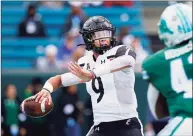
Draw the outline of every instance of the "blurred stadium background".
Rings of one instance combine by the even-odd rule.
[[[113,25],[117,27],[117,40],[119,44],[132,44],[137,54],[137,61],[135,69],[136,75],[136,81],[135,88],[139,105],[138,110],[147,136],[153,135],[164,126],[167,120],[159,121],[154,120],[149,111],[146,99],[147,83],[141,78],[141,63],[147,56],[163,48],[164,47],[157,36],[156,26],[162,11],[168,5],[168,1],[147,2],[139,1],[112,1],[90,2],[46,1],[32,1],[2,1],[1,4],[1,39],[2,76],[1,93],[1,135],[6,136],[69,136],[84,136],[92,124],[92,107],[90,102],[90,98],[85,89],[85,85],[74,86],[66,88],[62,88],[52,94],[55,107],[48,116],[38,119],[34,119],[27,117],[20,112],[19,106],[22,100],[36,93],[40,90],[46,79],[56,74],[67,72],[66,65],[69,60],[77,61],[83,55],[87,53],[83,47],[76,47],[83,42],[78,32],[86,19],[91,16],[97,15],[101,15],[109,19]],[[186,3],[191,5],[190,1]]]

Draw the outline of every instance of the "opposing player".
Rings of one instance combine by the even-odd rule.
[[[50,103],[51,99],[50,94],[57,88],[64,86],[68,86],[81,83],[86,83],[87,92],[91,95],[94,117],[94,126],[90,130],[87,135],[90,136],[142,136],[142,126],[138,118],[137,105],[136,94],[135,96],[134,87],[135,79],[133,67],[135,62],[136,54],[129,45],[120,45],[116,46],[115,33],[115,29],[109,21],[105,18],[101,16],[95,16],[88,19],[83,26],[81,33],[85,42],[86,48],[89,52],[87,55],[79,59],[78,63],[70,62],[69,67],[70,72],[61,75],[57,75],[48,79],[43,88],[36,96],[36,101],[41,103],[44,97],[48,98]]]
[[[170,115],[172,119],[169,122],[165,127],[157,136],[192,136],[192,114],[193,116],[192,107],[192,45],[192,8],[187,6],[183,4],[178,3],[173,5],[168,6],[163,12],[160,19],[159,23],[158,34],[160,38],[166,46],[164,49],[148,57],[143,63],[143,78],[149,81],[148,98],[149,105],[151,110],[153,114],[156,118],[161,118]]]

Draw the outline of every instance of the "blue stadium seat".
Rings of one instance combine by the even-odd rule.
[[[10,68],[8,69],[13,68],[11,69],[20,68],[20,69],[23,68],[28,69],[32,69],[33,65],[33,62],[31,61],[21,60],[15,61],[17,60],[5,60],[3,61],[2,62],[2,67],[5,69]]]
[[[18,58],[26,58],[24,59],[29,58],[34,59],[38,57],[39,56],[43,56],[43,54],[39,54],[35,52],[31,51],[20,52],[18,51],[19,52],[15,51],[3,51],[2,54],[2,58],[5,59],[3,58],[7,59],[8,58],[12,59],[15,58],[13,59]]]
[[[2,35],[5,37],[13,37],[17,35],[18,33],[17,29],[19,28],[16,27],[2,27]],[[61,31],[61,29],[60,29],[56,27],[57,28],[47,28],[46,32],[48,35],[48,36],[52,37],[50,36],[56,37],[60,35]]]
[[[3,28],[2,29],[2,35],[5,37],[13,37],[17,35],[17,28],[5,27]],[[59,29],[56,27],[54,28],[49,28],[46,30],[49,37],[55,37],[60,36],[61,32],[61,29]],[[130,33],[137,36],[141,36],[145,35],[145,31],[144,33],[143,28],[142,30],[140,29],[135,29],[136,30],[132,30]],[[122,26],[118,26],[118,28],[120,27]]]
[[[83,9],[88,16],[91,15],[103,15],[108,14],[119,15],[123,13],[134,14],[138,14],[140,13],[140,9],[135,8],[121,7],[106,8],[98,7],[85,7],[87,8],[83,8]],[[44,9],[39,8],[38,11],[42,16],[46,15],[53,16],[51,15],[58,16],[67,16],[70,12],[70,8],[68,7],[66,7],[60,10],[56,10]],[[11,15],[15,15],[24,16],[26,12],[26,9],[24,8],[19,7],[10,10],[9,8],[2,8],[2,15],[4,16]]]
[[[20,7],[23,3],[23,1],[2,1],[1,4],[2,8],[5,7],[13,7],[11,6]]]
[[[30,46],[28,47],[32,46],[35,47],[39,45],[45,46],[49,44],[53,44],[57,45],[59,41],[59,39],[55,39],[54,37],[54,39],[44,38],[3,38],[2,41],[2,47],[5,46]]]

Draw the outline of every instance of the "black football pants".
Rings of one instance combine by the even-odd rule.
[[[134,117],[134,118],[127,119],[125,120],[109,122],[103,122],[98,125],[93,127],[93,131],[86,136],[143,136],[142,127],[137,118]]]

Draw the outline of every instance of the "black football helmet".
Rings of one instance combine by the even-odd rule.
[[[112,26],[112,25],[105,17],[101,16],[94,16],[92,17],[91,17],[85,22],[81,31],[79,32],[81,33],[86,46],[87,51],[88,50],[92,50],[97,53],[100,54],[102,54],[111,48],[115,46],[116,46],[116,42],[115,35],[116,28]],[[98,39],[102,39],[103,38],[110,38],[110,46],[106,46],[96,47],[94,45],[94,40]]]

